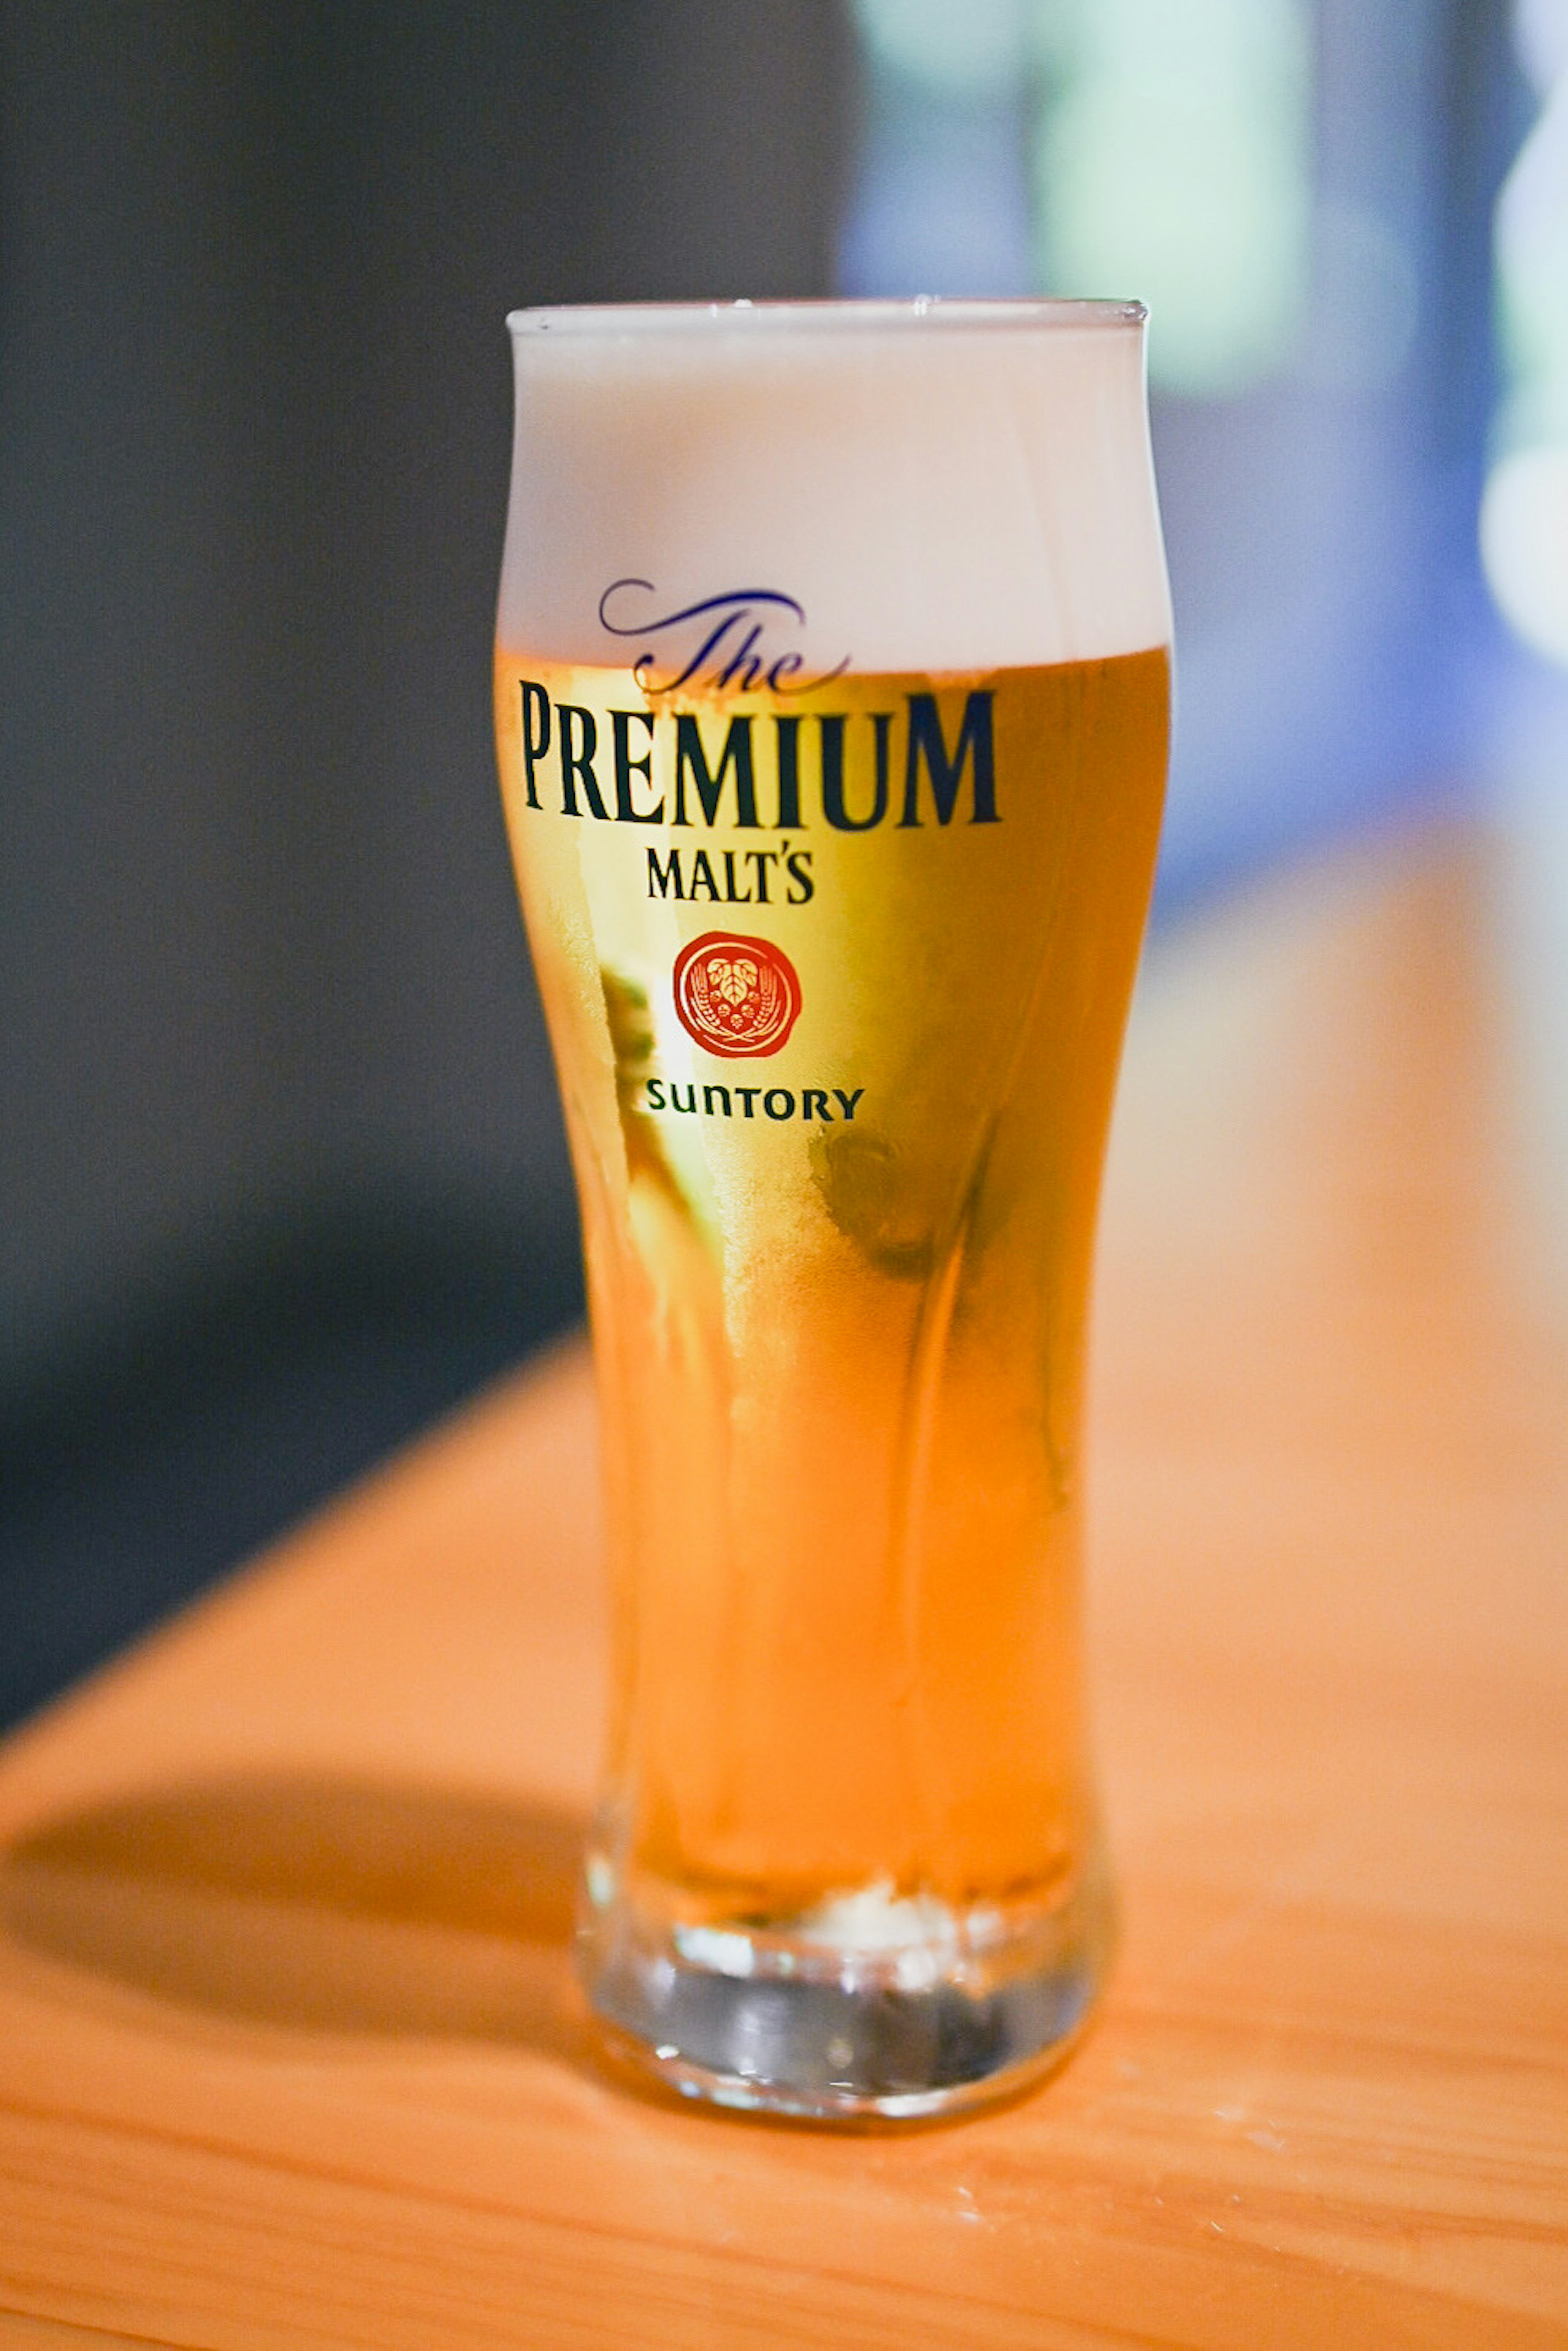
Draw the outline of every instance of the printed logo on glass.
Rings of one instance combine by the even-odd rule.
[[[709,1053],[724,1058],[762,1058],[778,1052],[787,1041],[800,1009],[801,995],[799,978],[789,959],[770,941],[737,935],[709,933],[690,943],[677,958],[672,977],[675,1009],[687,1033]]]

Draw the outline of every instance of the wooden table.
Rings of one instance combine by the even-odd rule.
[[[841,2137],[685,2112],[632,2093],[597,2067],[566,1963],[574,1851],[595,1747],[601,1680],[591,1403],[575,1346],[484,1400],[8,1746],[0,1769],[0,2314],[4,2346],[1355,2346],[1568,2345],[1568,1153],[1531,1067],[1550,1070],[1521,873],[1485,842],[1456,837],[1332,861],[1208,919],[1155,953],[1136,1021],[1109,1196],[1100,1321],[1094,1586],[1100,1738],[1125,1910],[1123,1950],[1098,2029],[1055,2084],[990,2118],[909,2136]]]

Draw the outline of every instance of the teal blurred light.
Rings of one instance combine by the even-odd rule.
[[[1515,13],[1521,55],[1542,106],[1503,185],[1496,215],[1496,260],[1500,335],[1508,374],[1493,429],[1493,456],[1481,505],[1479,532],[1483,568],[1497,605],[1519,639],[1546,661],[1568,668],[1568,0],[1530,0]]]
[[[1149,361],[1153,385],[1196,397],[1231,396],[1278,371],[1294,351],[1305,324],[1309,264],[1311,86],[1310,29],[1299,0],[1051,0],[1036,13],[1042,70],[1034,151],[1038,270],[1041,283],[1108,292],[1135,291],[1151,308]]]

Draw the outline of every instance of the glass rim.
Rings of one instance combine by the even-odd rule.
[[[782,330],[793,334],[893,331],[1063,329],[1122,330],[1142,327],[1148,314],[1142,301],[1047,297],[947,298],[918,295],[906,298],[780,299],[537,306],[511,311],[505,321],[514,340],[549,334],[564,336],[667,335]]]

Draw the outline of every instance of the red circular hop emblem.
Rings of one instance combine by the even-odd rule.
[[[726,1058],[759,1058],[774,1054],[785,1045],[801,1007],[801,990],[794,967],[779,947],[759,938],[711,932],[688,944],[677,958],[672,977],[676,1012],[689,1035],[710,1054]]]

